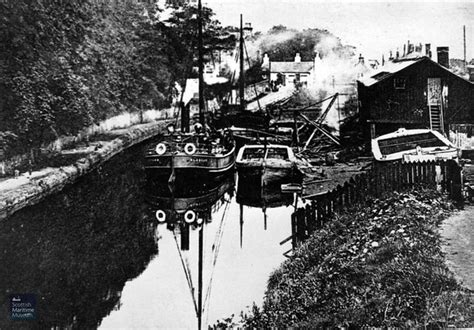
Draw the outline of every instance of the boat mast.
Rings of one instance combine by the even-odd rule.
[[[204,125],[204,110],[205,106],[204,99],[204,84],[203,73],[204,69],[203,56],[203,34],[202,11],[202,7],[201,0],[198,0],[198,57],[199,79],[199,122]]]
[[[204,69],[203,58],[203,40],[202,7],[201,0],[198,0],[198,47],[199,79],[199,122],[204,125],[204,84],[203,73]],[[198,329],[201,330],[202,324],[202,293],[203,271],[203,240],[204,222],[199,231],[198,265]]]
[[[240,59],[239,90],[240,104],[241,110],[245,110],[245,106],[244,87],[245,83],[244,70],[244,47],[243,26],[243,17],[241,13],[240,18],[240,48],[239,46],[240,54]]]

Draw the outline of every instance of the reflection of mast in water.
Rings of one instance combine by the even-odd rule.
[[[243,216],[243,204],[240,204],[240,248],[242,248],[243,244],[243,227],[244,223]]]
[[[282,206],[287,206],[292,204],[294,200],[294,194],[282,193],[280,184],[273,184],[263,183],[261,175],[249,175],[247,172],[246,175],[238,175],[237,194],[237,201],[240,205],[240,244],[242,248],[243,235],[244,211],[244,206],[257,208],[261,208],[263,214],[264,226],[264,230],[267,230],[268,226],[268,220],[267,211],[268,209]]]
[[[188,181],[179,178],[172,184],[165,182],[149,181],[148,201],[158,222],[166,224],[168,230],[172,231],[182,266],[193,302],[199,326],[202,326],[202,317],[209,302],[212,284],[212,280],[222,238],[228,207],[234,191],[234,174],[224,176],[219,180],[200,182],[193,181],[191,185]],[[204,227],[212,221],[212,214],[225,206],[212,248],[212,267],[210,272],[209,281],[206,293],[203,289]],[[191,274],[191,268],[187,258],[182,251],[190,251],[190,241],[191,231],[198,230],[198,266],[197,297]]]

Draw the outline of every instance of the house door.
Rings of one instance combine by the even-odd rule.
[[[429,111],[430,121],[430,128],[437,131],[444,132],[443,108],[442,103],[442,87],[440,78],[428,78],[427,87],[428,94],[427,99]]]

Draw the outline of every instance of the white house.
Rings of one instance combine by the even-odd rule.
[[[287,85],[295,83],[300,83],[304,85],[310,84],[313,80],[314,74],[315,76],[316,63],[320,58],[316,55],[313,61],[301,61],[301,57],[299,53],[296,53],[294,60],[290,62],[276,61],[270,61],[268,54],[264,54],[262,66],[265,69],[270,73],[270,81],[277,81],[278,77],[281,76],[283,85]]]

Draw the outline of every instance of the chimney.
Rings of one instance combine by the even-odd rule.
[[[405,57],[407,55],[406,50],[406,45],[404,45],[403,48],[403,55],[401,56]]]
[[[246,37],[251,37],[252,35],[253,27],[252,29],[251,23],[247,22],[246,22],[244,27],[243,29],[245,38]]]
[[[298,63],[301,62],[301,58],[300,53],[296,53],[294,60],[294,62]]]
[[[431,48],[431,44],[427,43],[426,45],[425,43],[425,56],[429,57],[430,58],[432,57]]]
[[[269,58],[268,53],[264,53],[263,60],[262,67],[268,67],[270,63],[270,62]]]
[[[389,56],[389,61],[392,61],[393,59],[393,54],[391,50],[390,49]]]
[[[397,48],[396,55],[395,59],[399,59],[400,53],[399,55],[399,51]]]
[[[437,51],[438,63],[439,64],[447,68],[449,68],[449,47],[437,47]]]

